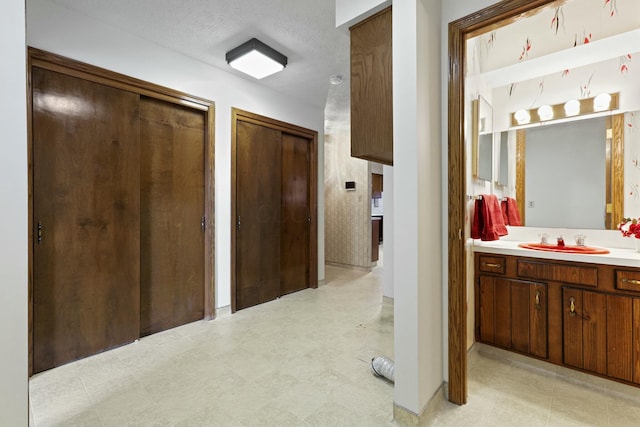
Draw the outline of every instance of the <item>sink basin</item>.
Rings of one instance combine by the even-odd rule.
[[[585,246],[577,246],[571,245],[559,246],[554,244],[534,243],[522,243],[517,246],[528,249],[543,251],[566,253],[587,254],[605,254],[609,253],[609,250],[602,248],[593,247]]]

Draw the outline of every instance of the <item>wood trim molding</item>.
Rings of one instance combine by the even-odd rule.
[[[448,340],[449,352],[448,356],[449,376],[449,400],[454,403],[463,404],[467,403],[467,366],[466,335],[467,331],[466,312],[467,297],[466,290],[466,254],[464,242],[468,236],[462,236],[465,229],[466,183],[466,161],[464,143],[464,77],[466,46],[466,38],[489,31],[504,22],[511,22],[539,7],[549,5],[554,0],[505,0],[450,23],[448,42],[449,49],[448,80],[448,171],[448,212],[449,216],[448,233],[448,269],[449,273],[448,294]]]
[[[236,245],[237,239],[236,228],[237,208],[236,204],[237,196],[237,172],[236,168],[237,148],[236,136],[237,132],[237,123],[242,121],[267,127],[310,140],[309,170],[310,178],[310,196],[311,216],[309,247],[309,287],[318,288],[318,235],[317,193],[318,181],[317,170],[318,154],[317,131],[309,129],[232,107],[231,140],[231,251],[230,257],[231,305],[231,313],[236,312],[236,300],[235,296],[237,291],[236,258]]]
[[[616,229],[624,214],[624,120],[624,114],[617,114],[612,117],[611,165],[611,205],[612,203],[610,229]]]
[[[522,225],[526,224],[525,220],[526,210],[525,178],[526,174],[526,130],[522,129],[518,129],[516,132],[516,199]]]
[[[32,47],[27,48],[27,116],[28,160],[28,224],[29,228],[28,239],[29,252],[28,267],[28,323],[29,362],[28,371],[29,376],[33,371],[33,207],[33,177],[32,90],[32,69],[36,67],[61,73],[161,100],[181,105],[204,112],[206,125],[205,136],[205,214],[207,222],[204,243],[205,272],[204,283],[204,319],[212,319],[216,317],[215,300],[215,182],[214,178],[215,152],[214,136],[215,132],[215,102],[121,74]]]
[[[212,101],[131,77],[112,71],[66,57],[28,46],[29,69],[37,67],[62,73],[94,82],[158,99],[183,105],[205,111],[209,111],[214,105]]]

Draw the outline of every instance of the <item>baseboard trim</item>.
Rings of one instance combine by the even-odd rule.
[[[420,413],[419,415],[399,405],[394,402],[393,409],[393,425],[400,427],[428,427],[435,421],[437,414],[446,402],[445,389],[448,384],[444,381]]]

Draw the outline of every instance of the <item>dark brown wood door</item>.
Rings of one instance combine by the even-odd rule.
[[[135,340],[139,335],[139,98],[136,94],[35,67],[32,72],[33,126],[33,205],[34,242],[33,255],[33,372],[39,372]]]
[[[607,374],[607,295],[599,293],[569,288],[563,288],[563,307],[563,359],[566,364],[602,374]]]
[[[236,216],[235,220],[236,232],[236,309],[241,309],[275,299],[281,295],[280,285],[281,267],[281,161],[281,132],[261,125],[240,121],[236,124]]]
[[[203,112],[160,100],[142,97],[140,107],[141,161],[140,169],[141,181],[141,265],[140,334],[147,335],[201,319],[204,315],[204,233],[201,223],[204,213],[204,170],[205,118]]]
[[[305,289],[309,286],[310,205],[309,188],[309,141],[304,138],[288,134],[282,134],[282,204],[281,249],[281,295]]]
[[[634,374],[633,373],[633,349],[634,345],[633,338],[633,298],[624,296],[607,295],[606,325],[607,335],[607,375],[611,377],[622,379],[626,381],[633,381]]]

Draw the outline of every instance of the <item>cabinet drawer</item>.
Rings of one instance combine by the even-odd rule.
[[[543,280],[547,280],[593,287],[597,287],[597,267],[588,267],[564,265],[544,262],[536,262],[521,260],[517,260],[517,273],[519,277]]]
[[[640,292],[640,271],[632,271],[616,270],[615,275],[616,275],[615,279],[616,287],[617,289],[631,291]]]
[[[479,256],[479,267],[480,271],[484,272],[488,272],[501,274],[505,274],[506,270],[506,260],[504,257],[486,256]]]

